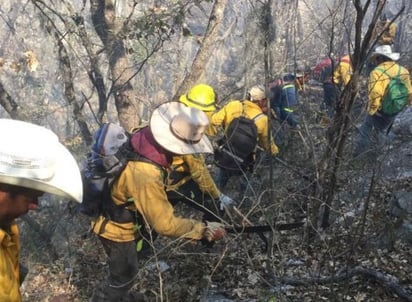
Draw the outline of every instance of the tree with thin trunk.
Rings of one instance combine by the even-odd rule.
[[[330,222],[330,212],[334,198],[338,190],[338,176],[344,160],[347,156],[345,153],[348,138],[352,123],[351,118],[351,114],[359,89],[359,84],[363,68],[374,42],[372,39],[376,24],[386,3],[386,0],[379,0],[377,4],[376,8],[373,12],[373,16],[366,33],[362,39],[362,25],[369,7],[369,0],[363,6],[361,0],[355,0],[354,5],[356,12],[355,29],[353,49],[349,48],[352,55],[353,74],[349,83],[343,90],[339,98],[337,110],[330,127],[327,131],[327,147],[318,166],[319,168],[316,188],[311,206],[311,224],[315,229],[320,226],[324,228],[328,226]],[[321,216],[321,222],[317,221]],[[322,210],[322,216],[319,215]]]
[[[13,98],[6,90],[3,84],[3,83],[0,82],[0,104],[6,111],[10,116],[12,119],[23,120],[28,120],[28,118],[24,112],[24,110],[21,106],[17,104]]]
[[[109,66],[111,74],[112,87],[108,94],[114,96],[119,122],[125,129],[129,130],[140,125],[140,119],[137,108],[136,99],[131,82],[133,75],[133,70],[129,61],[122,38],[119,34],[121,26],[116,17],[115,6],[115,1],[109,0],[90,0],[91,5],[90,9],[95,30],[103,43],[105,50],[109,60]]]
[[[178,100],[179,96],[187,92],[190,88],[193,85],[200,79],[211,56],[213,51],[213,46],[216,40],[219,33],[219,27],[221,23],[223,18],[226,5],[228,0],[216,0],[213,6],[209,19],[209,21],[206,32],[202,40],[201,39],[201,44],[196,55],[189,72],[186,76],[176,92],[173,99]]]

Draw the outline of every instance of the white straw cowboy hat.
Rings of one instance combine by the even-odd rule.
[[[400,56],[400,53],[392,52],[392,49],[390,45],[382,45],[376,47],[374,52],[372,53],[371,58],[373,58],[379,55],[385,56],[391,60],[395,61],[399,60]]]
[[[160,105],[153,112],[150,121],[150,127],[154,137],[158,144],[169,151],[176,154],[212,153],[213,153],[213,148],[211,143],[205,134],[209,124],[209,120],[206,114],[199,109],[187,106],[179,102],[168,102]]]
[[[82,201],[83,190],[81,177],[78,165],[71,153],[60,143],[57,136],[51,131],[43,127],[30,123],[8,119],[0,119],[0,183],[14,185],[54,194],[80,202]]]

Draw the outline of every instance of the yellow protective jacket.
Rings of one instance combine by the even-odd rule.
[[[212,137],[216,136],[217,132],[216,127],[212,124],[210,123],[208,128],[206,132],[206,134],[208,137]],[[210,122],[211,118],[211,117],[214,113],[214,111],[206,111],[208,112],[204,112],[208,117]]]
[[[374,34],[375,34],[375,38],[377,38],[380,45],[392,45],[394,42],[396,34],[397,29],[397,25],[394,23],[390,24],[390,20],[386,20],[386,21],[379,22],[376,26]]]
[[[374,115],[381,107],[386,88],[389,83],[390,79],[386,74],[377,69],[378,68],[382,69],[392,77],[396,76],[399,70],[399,66],[401,68],[400,73],[400,79],[405,82],[409,93],[408,102],[410,106],[412,103],[412,88],[409,73],[407,69],[392,61],[387,61],[380,64],[374,69],[372,71],[369,76],[368,89],[368,103],[367,110],[370,115]]]
[[[353,73],[352,68],[351,60],[349,55],[345,55],[339,60],[337,65],[334,71],[333,76],[334,83],[337,85],[342,85],[346,86],[349,82]]]
[[[1,246],[0,251],[0,301],[5,302],[17,302],[21,301],[20,289],[19,262],[20,245],[19,240],[19,231],[16,223],[12,223],[9,233],[2,229],[0,229],[0,242]]]
[[[233,100],[235,101],[231,101],[218,111],[211,116],[211,123],[215,126],[222,126],[225,130],[233,119],[242,115],[243,111],[245,116],[252,119],[262,112],[261,108],[256,103],[246,100],[242,102],[237,100]],[[270,150],[272,155],[276,155],[280,152],[272,137],[269,144],[268,140],[268,119],[267,115],[263,115],[263,116],[255,120],[256,125],[258,133],[258,143],[262,148],[266,150]]]
[[[145,222],[152,227],[158,234],[170,237],[179,237],[196,240],[202,239],[205,226],[204,224],[195,220],[182,218],[175,216],[173,207],[168,201],[164,185],[164,170],[158,166],[152,163],[136,161],[130,161],[118,179],[114,184],[111,192],[114,202],[118,205],[126,204],[128,200],[134,200],[127,209],[136,210],[142,215]],[[117,242],[128,242],[139,238],[137,227],[132,222],[128,223],[117,223],[100,216],[93,224],[93,231],[101,237]]]
[[[174,156],[167,182],[166,190],[168,191],[176,189],[191,179],[192,179],[198,184],[199,188],[203,193],[207,194],[214,199],[218,199],[221,193],[217,187],[206,165],[204,156],[201,154],[195,154],[191,155],[184,155]]]

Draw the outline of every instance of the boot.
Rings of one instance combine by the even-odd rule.
[[[128,289],[126,288],[119,289],[111,287],[109,285],[107,281],[103,281],[102,283],[97,286],[94,290],[91,298],[88,302],[116,302],[123,301],[122,298],[127,296],[128,294]],[[130,300],[126,300],[124,301],[128,301]]]

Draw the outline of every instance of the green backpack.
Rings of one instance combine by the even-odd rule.
[[[400,75],[401,67],[399,66],[398,72],[395,77],[391,77],[384,69],[380,68],[375,69],[385,74],[391,79],[386,89],[383,99],[382,105],[382,109],[383,113],[390,115],[394,115],[400,112],[406,105],[408,101],[408,89],[404,81],[401,80]]]

